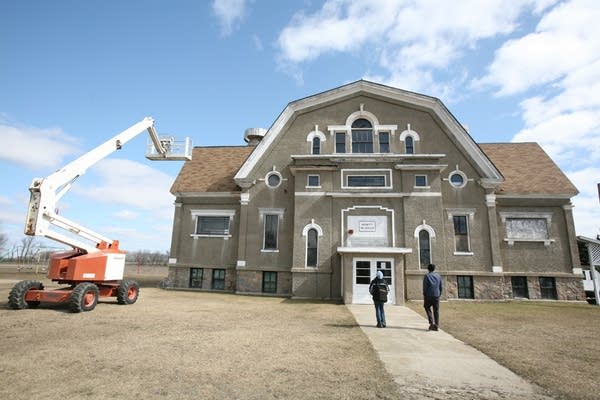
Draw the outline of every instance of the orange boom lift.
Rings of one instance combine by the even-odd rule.
[[[119,249],[119,241],[108,238],[63,217],[58,215],[56,211],[57,202],[71,187],[74,181],[86,172],[88,168],[115,151],[120,150],[125,143],[144,131],[148,132],[150,136],[146,157],[152,160],[191,160],[191,139],[186,138],[182,141],[177,141],[171,136],[158,136],[154,128],[154,119],[147,117],[49,176],[45,178],[35,178],[29,188],[30,199],[24,234],[32,236],[43,236],[61,243],[71,246],[72,250],[52,254],[49,263],[47,277],[53,281],[69,286],[53,290],[45,290],[41,282],[33,280],[21,281],[14,286],[9,295],[9,306],[14,309],[35,308],[42,302],[53,303],[67,303],[72,312],[90,311],[94,309],[100,297],[116,297],[119,304],[132,304],[137,301],[139,294],[139,285],[134,280],[123,280],[125,261],[125,251]]]

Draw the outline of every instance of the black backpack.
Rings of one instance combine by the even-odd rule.
[[[373,287],[373,297],[375,301],[383,302],[387,302],[388,290],[388,288],[384,281],[381,283],[375,283]]]

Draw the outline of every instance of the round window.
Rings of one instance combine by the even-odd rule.
[[[465,184],[466,180],[463,174],[456,172],[455,172],[451,174],[449,179],[452,186],[457,187],[463,187]]]
[[[267,185],[272,188],[278,187],[280,185],[281,181],[281,177],[278,173],[274,172],[271,172],[267,177]]]

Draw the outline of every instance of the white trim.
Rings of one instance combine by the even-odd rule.
[[[501,266],[492,266],[492,272],[495,273],[502,273],[503,271],[503,267]]]
[[[430,187],[428,183],[428,175],[424,174],[415,174],[414,177],[414,189],[430,189]],[[424,177],[425,179],[425,185],[421,186],[417,185],[417,177]]]
[[[237,260],[236,266],[239,267],[245,267],[246,265],[246,261],[244,260]]]
[[[548,227],[551,223],[553,212],[526,212],[528,211],[522,212],[507,212],[501,211],[503,212],[499,212],[502,222],[505,223],[507,218],[511,218],[522,219],[526,218],[537,219],[546,219]]]
[[[448,164],[398,164],[394,166],[394,169],[399,170],[408,170],[406,171],[415,170],[436,170],[441,172],[442,171],[447,168]]]
[[[449,172],[448,177],[443,179],[444,181],[448,181],[451,187],[458,189],[464,188],[467,184],[469,181],[473,181],[473,179],[469,179],[465,173],[463,171],[459,170],[458,165],[457,165],[455,170]],[[461,176],[463,180],[463,181],[461,185],[457,185],[452,182],[451,177],[456,174],[457,174]]]
[[[354,206],[344,209],[340,209],[341,215],[341,234],[340,238],[342,243],[346,242],[345,241],[345,225],[344,212],[347,212],[358,209],[378,209],[387,212],[391,213],[391,223],[392,243],[392,247],[396,247],[395,232],[395,213],[394,209],[389,209],[385,207],[381,206],[373,205],[375,206],[371,206],[365,205],[367,206]],[[386,230],[390,227],[387,225]]]
[[[342,254],[347,253],[363,253],[386,254],[405,254],[412,253],[412,248],[394,247],[347,247],[339,246],[337,248],[337,252]]]
[[[407,136],[411,136],[412,137],[414,142],[419,141],[420,141],[420,135],[415,131],[411,129],[410,124],[407,124],[407,129],[401,132],[399,139],[401,141],[405,141],[405,140]]]
[[[315,130],[310,132],[307,136],[307,137],[306,141],[312,143],[312,141],[315,136],[320,138],[321,142],[323,142],[327,140],[326,137],[326,135],[322,132],[318,130],[318,125],[316,125],[315,128]]]
[[[446,212],[448,216],[448,220],[452,222],[453,240],[456,236],[456,233],[454,231],[453,216],[465,216],[467,225],[467,241],[468,251],[464,252],[458,251],[456,249],[456,241],[454,240],[454,255],[473,255],[470,237],[471,235],[471,225],[474,221],[474,217],[477,209],[471,208],[446,208]]]
[[[203,216],[228,216],[231,218],[235,216],[236,212],[236,210],[228,209],[191,209],[190,212],[192,217]]]
[[[267,214],[277,215],[281,217],[283,216],[285,212],[285,208],[263,208],[259,207],[258,209],[259,213],[259,217],[263,217],[266,213]]]
[[[305,226],[302,231],[302,236],[305,237],[305,251],[304,264],[305,268],[319,268],[319,262],[320,250],[319,248],[320,240],[319,238],[323,236],[323,232],[322,228],[311,219],[311,223]],[[318,233],[317,240],[317,258],[315,266],[307,266],[308,258],[308,231],[313,229]]]
[[[352,124],[357,120],[362,118],[363,119],[367,119],[371,123],[373,131],[375,130],[375,126],[379,125],[379,121],[377,117],[372,113],[363,109],[352,113],[347,117],[345,125],[346,129],[351,129]]]
[[[279,187],[282,183],[284,179],[283,178],[280,172],[276,171],[274,166],[274,169],[266,174],[264,180],[266,186],[271,189],[275,189]],[[270,176],[275,175],[279,177],[279,181],[277,185],[272,186],[270,185],[268,180]]]
[[[263,228],[262,230],[263,232],[262,239],[263,237],[261,252],[264,253],[279,253],[279,229],[284,215],[285,209],[277,208],[258,208],[259,212],[259,223],[261,223]],[[277,217],[276,245],[276,249],[265,249],[266,229],[265,219],[265,215],[276,215]]]
[[[371,198],[375,196],[379,198],[392,198],[415,197],[440,197],[442,196],[441,192],[402,192],[398,193],[382,192],[367,193],[345,192],[339,192],[311,191],[309,192],[295,192],[294,195],[299,197],[304,196],[328,196],[336,198],[344,197],[347,198],[361,198],[366,197]]]

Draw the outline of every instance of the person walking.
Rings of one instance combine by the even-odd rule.
[[[429,330],[437,331],[439,326],[439,299],[441,295],[443,287],[442,284],[442,280],[439,274],[435,270],[435,264],[428,264],[428,271],[423,280],[423,288],[424,306],[429,322]]]
[[[387,302],[387,295],[389,291],[389,287],[383,277],[382,271],[377,271],[376,276],[371,282],[369,288],[369,292],[372,296],[374,302],[376,314],[377,326],[379,328],[385,328],[386,324],[384,306],[385,302]]]

